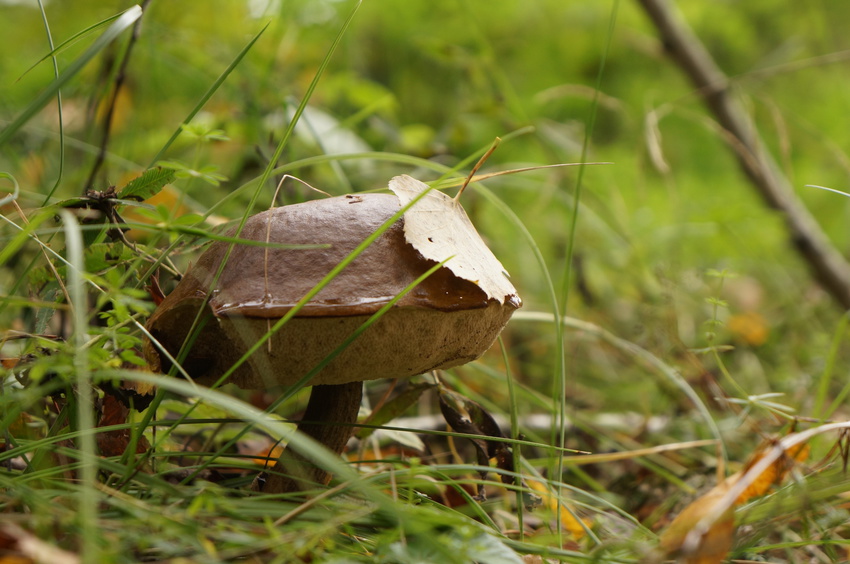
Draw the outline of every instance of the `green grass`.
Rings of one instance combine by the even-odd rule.
[[[789,242],[780,216],[763,207],[695,94],[673,64],[661,55],[653,30],[635,2],[458,3],[454,2],[272,2],[269,13],[251,15],[248,3],[213,0],[200,6],[153,2],[143,16],[129,4],[109,10],[99,2],[47,3],[45,8],[0,4],[0,36],[16,49],[0,53],[0,371],[0,519],[88,562],[166,561],[211,562],[520,562],[522,554],[570,562],[638,562],[654,548],[665,525],[689,503],[716,484],[718,466],[727,475],[741,469],[766,438],[786,435],[794,415],[797,431],[846,418],[847,315],[817,286]],[[442,382],[499,417],[524,483],[542,482],[551,494],[536,511],[521,510],[526,486],[505,486],[496,467],[482,477],[468,439],[441,426],[435,390],[368,382],[364,410],[403,400],[405,418],[385,424],[340,460],[295,434],[288,418],[304,407],[304,392],[265,397],[226,387],[210,390],[147,370],[140,356],[145,322],[154,306],[147,288],[155,275],[167,294],[225,220],[237,225],[270,205],[281,176],[291,174],[331,194],[384,190],[390,177],[406,173],[429,183],[464,176],[497,135],[504,139],[481,172],[585,160],[612,164],[537,170],[472,184],[461,201],[525,301],[494,349],[477,362],[439,375]],[[820,4],[779,10],[770,2],[696,2],[681,9],[733,82],[785,173],[839,250],[848,246],[847,200],[806,183],[847,191],[845,33],[848,6]],[[776,491],[737,507],[738,534],[730,558],[784,562],[840,560],[847,535],[840,434],[813,435],[810,455]],[[307,497],[252,494],[248,490],[263,452],[282,436],[300,444],[336,473],[330,488]],[[133,231],[115,240],[76,209],[45,207],[115,185],[118,215]],[[119,200],[132,176],[163,160],[177,177],[152,205]],[[129,52],[127,82],[118,96],[104,163],[91,186],[85,185],[101,147],[101,122],[122,57]],[[99,423],[104,399],[118,382],[157,388],[128,400],[135,406],[153,397],[151,406]],[[281,187],[278,205],[322,197],[297,182]],[[108,432],[144,449],[98,456]],[[574,535],[575,515],[586,520],[587,531]],[[483,481],[488,500],[472,497]]]

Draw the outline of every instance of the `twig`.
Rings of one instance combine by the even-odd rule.
[[[638,0],[657,29],[666,50],[688,76],[719,123],[727,132],[740,166],[768,205],[783,214],[791,242],[809,266],[815,279],[843,308],[850,308],[850,265],[831,243],[816,220],[795,194],[788,180],[779,170],[777,164],[765,148],[757,130],[739,101],[730,93],[730,80],[717,65],[703,45],[674,10],[669,0]]]
[[[115,77],[113,89],[103,121],[103,130],[101,144],[90,174],[84,186],[83,192],[92,188],[98,172],[104,163],[113,119],[119,94],[127,76],[126,72],[132,50],[140,35],[143,18],[141,16],[135,23],[121,63]],[[151,0],[145,0],[141,3],[142,13],[146,12]]]

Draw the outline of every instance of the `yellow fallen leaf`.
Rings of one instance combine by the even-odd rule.
[[[123,85],[119,90],[115,98],[110,125],[110,129],[113,133],[123,130],[128,122],[133,111],[133,98],[129,87]],[[106,119],[109,104],[113,101],[111,92],[110,95],[102,99],[100,104],[96,107],[96,120],[101,123]]]
[[[586,530],[592,527],[592,521],[585,519],[577,520],[574,514],[563,501],[558,499],[545,484],[535,480],[528,480],[529,487],[541,496],[545,505],[554,512],[560,510],[560,517],[562,528],[569,532],[578,541],[586,535]]]
[[[191,209],[182,203],[182,199],[179,191],[170,185],[166,185],[161,191],[144,202],[155,207],[162,205],[166,207],[175,218],[191,213]],[[122,215],[127,222],[146,224],[151,224],[155,221],[143,214],[138,213],[134,208],[129,207],[122,212]],[[134,228],[127,232],[127,238],[133,241],[137,241],[145,239],[149,234],[146,230],[139,228]]]

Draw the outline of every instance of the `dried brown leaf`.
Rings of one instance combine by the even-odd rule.
[[[437,190],[432,190],[404,213],[404,231],[406,240],[426,258],[439,263],[448,260],[446,267],[459,277],[475,283],[491,298],[503,304],[507,301],[519,301],[516,290],[510,282],[506,271],[478,234],[460,203]],[[429,187],[425,184],[403,174],[390,180],[389,188],[399,199],[402,205],[406,205]]]
[[[504,441],[490,440],[483,437],[506,438],[494,418],[478,403],[456,392],[440,387],[439,397],[441,410],[446,421],[453,429],[462,433],[482,436],[468,439],[475,445],[478,466],[488,467],[490,459],[495,459],[497,467],[510,474],[499,474],[503,483],[512,483],[523,487],[524,504],[527,510],[532,510],[541,504],[540,497],[532,493],[529,487],[513,476],[517,471],[514,464],[513,451]],[[478,499],[484,499],[483,486],[479,488]],[[483,481],[486,477],[487,471],[483,470],[479,472]]]

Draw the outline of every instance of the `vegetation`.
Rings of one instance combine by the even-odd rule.
[[[768,207],[740,166],[741,146],[662,46],[643,1],[450,2],[211,0],[202,3],[26,2],[0,2],[0,200],[0,563],[9,555],[45,562],[638,562],[695,541],[688,561],[832,562],[847,559],[846,461],[848,322],[841,294],[810,273],[811,251],[788,234],[788,215],[807,208],[835,250],[850,245],[847,197],[814,186],[848,192],[847,63],[847,3],[703,2],[680,2],[681,16],[720,68],[799,202],[780,213]],[[325,196],[384,189],[400,173],[442,186],[464,178],[497,137],[503,140],[479,173],[566,163],[594,163],[527,171],[471,183],[461,199],[474,224],[507,269],[524,302],[495,347],[476,363],[404,382],[370,381],[347,464],[316,452],[337,474],[330,488],[301,495],[252,494],[249,486],[306,402],[305,391],[276,403],[276,395],[197,386],[181,377],[154,373],[143,358],[145,320],[206,244],[253,212]],[[475,419],[476,442],[440,416],[439,397]],[[495,444],[510,446],[491,462],[483,452]]]

